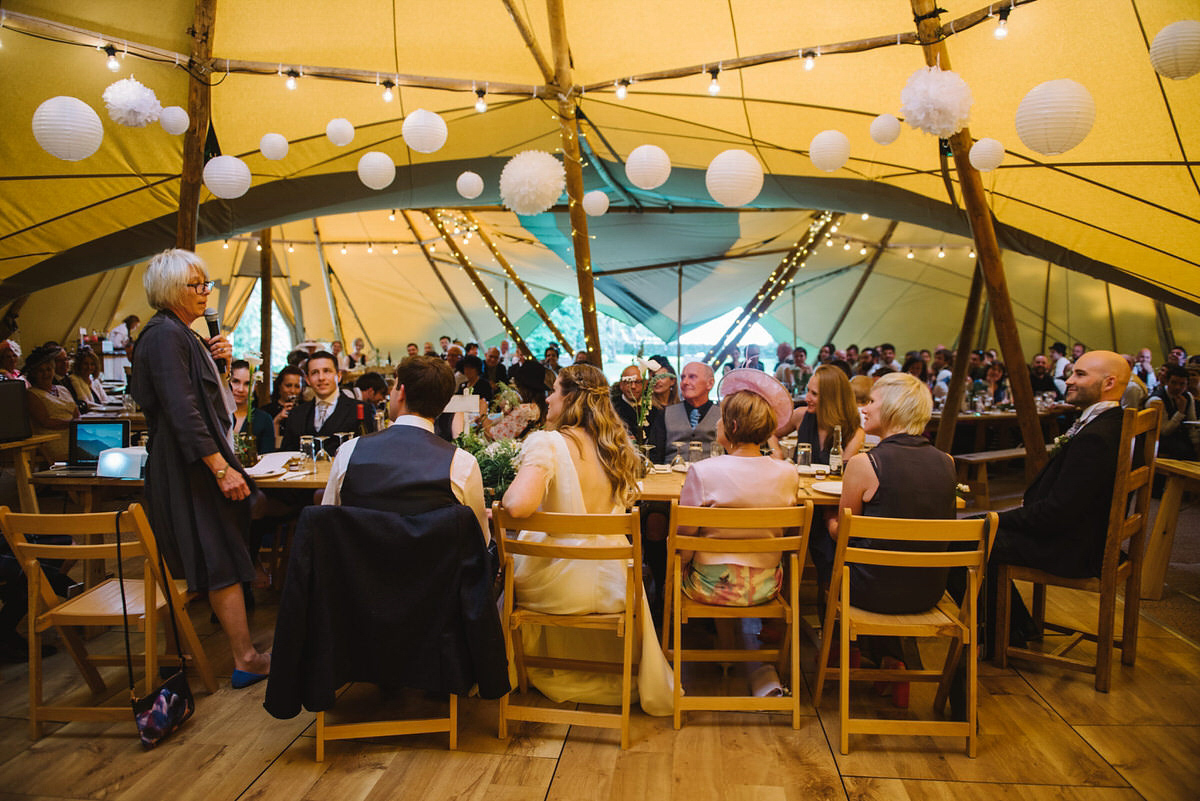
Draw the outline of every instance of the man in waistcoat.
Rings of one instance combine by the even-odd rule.
[[[666,407],[663,414],[652,426],[649,433],[649,439],[654,448],[651,458],[657,463],[668,463],[682,447],[686,451],[690,442],[695,441],[702,443],[705,457],[710,454],[712,444],[716,438],[716,425],[720,418],[720,407],[708,398],[715,383],[714,371],[707,365],[699,362],[686,364],[680,376],[680,393],[683,400],[679,403]]]
[[[435,356],[416,356],[405,359],[396,369],[396,385],[391,395],[389,412],[394,421],[390,427],[369,436],[356,438],[342,445],[335,458],[323,499],[325,505],[354,506],[413,515],[460,503],[470,507],[477,519],[485,542],[490,541],[480,469],[475,457],[434,434],[434,421],[449,401],[455,388],[453,371],[445,361]]]

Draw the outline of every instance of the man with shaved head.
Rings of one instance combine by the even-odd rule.
[[[1074,365],[1074,371],[1067,377],[1065,400],[1082,410],[1079,419],[1055,445],[1046,464],[1026,490],[1021,506],[999,514],[1000,525],[990,554],[987,587],[987,652],[993,653],[997,565],[1010,564],[1044,569],[1065,577],[1083,578],[1099,576],[1117,465],[1123,412],[1119,404],[1132,372],[1125,359],[1114,351],[1086,351]],[[1030,618],[1021,601],[1019,593],[1013,592],[1013,629],[1015,641],[1029,628]],[[952,588],[959,598],[965,586],[965,575],[958,575],[964,585]]]
[[[691,441],[701,441],[706,456],[710,453],[711,447],[716,438],[716,426],[720,416],[720,408],[709,397],[715,383],[714,372],[708,365],[698,362],[691,362],[684,366],[679,379],[682,402],[666,407],[663,414],[649,430],[649,441],[653,448],[651,459],[659,463],[669,462],[682,448],[685,453]]]

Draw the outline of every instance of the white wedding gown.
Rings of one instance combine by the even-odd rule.
[[[518,605],[537,611],[562,614],[613,613],[624,609],[625,585],[624,565],[618,561],[588,562],[515,556],[514,580]],[[549,477],[540,512],[587,514],[578,477],[562,434],[552,431],[531,432],[522,445],[522,463],[541,466]],[[636,696],[647,715],[663,716],[673,714],[672,672],[655,637],[645,596],[639,616],[640,638],[634,642],[637,667]],[[527,654],[620,661],[622,657],[621,641],[612,632],[524,626],[523,646]],[[570,701],[619,706],[621,700],[620,675],[532,668],[528,670],[531,683],[554,702]],[[622,535],[553,538],[556,544],[625,545]],[[549,539],[543,532],[522,531],[518,539],[539,542]],[[619,514],[623,509],[616,505],[609,511]]]

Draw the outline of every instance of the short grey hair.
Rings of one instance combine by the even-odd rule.
[[[900,430],[909,434],[918,435],[922,434],[932,415],[932,394],[928,387],[910,373],[891,373],[878,378],[871,390],[872,395],[877,394],[880,408],[880,422],[882,431]]]
[[[157,310],[168,310],[178,305],[183,298],[191,267],[196,266],[207,279],[207,272],[205,264],[201,258],[191,251],[183,249],[168,249],[156,255],[151,259],[144,276],[143,283],[149,304]]]

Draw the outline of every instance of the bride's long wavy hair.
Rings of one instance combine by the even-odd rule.
[[[576,364],[561,369],[558,374],[563,396],[563,407],[558,419],[548,426],[561,431],[572,428],[579,428],[587,432],[595,442],[602,468],[613,486],[614,498],[627,507],[634,501],[637,491],[639,460],[631,444],[628,432],[613,407],[608,383],[600,370],[589,364]]]

